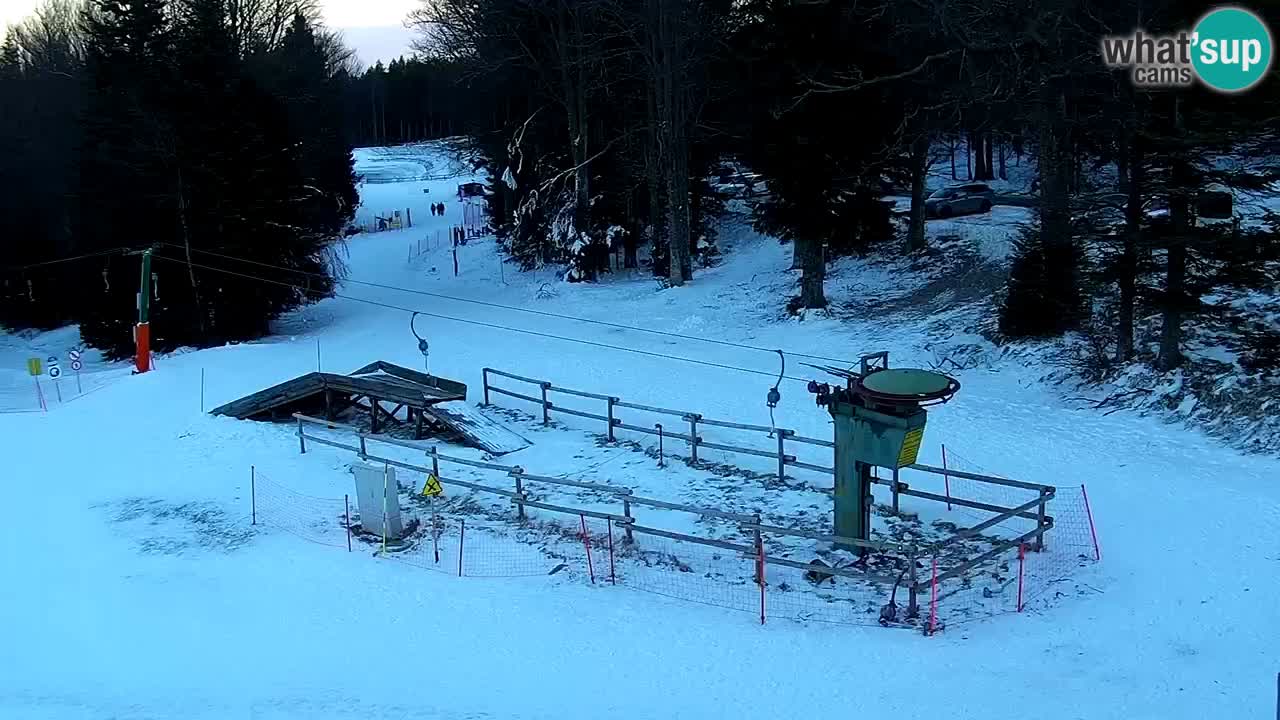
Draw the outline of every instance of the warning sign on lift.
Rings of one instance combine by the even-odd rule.
[[[917,459],[918,452],[922,442],[923,432],[923,428],[917,428],[907,432],[899,456],[898,461],[899,467],[911,465],[915,463]]]
[[[426,484],[425,482],[421,495],[428,497],[434,497],[442,495],[443,491],[440,481],[434,474],[428,474]]]

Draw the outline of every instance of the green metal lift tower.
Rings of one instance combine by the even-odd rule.
[[[845,388],[810,382],[808,389],[816,395],[818,405],[826,406],[834,421],[835,515],[833,532],[836,536],[862,540],[870,540],[873,467],[892,469],[895,482],[899,468],[915,464],[928,414],[923,407],[947,402],[959,390],[959,382],[943,374],[919,369],[889,369],[887,351],[862,357],[860,373],[831,368],[819,368],[846,379]]]

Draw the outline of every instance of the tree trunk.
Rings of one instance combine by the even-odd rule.
[[[1160,370],[1167,371],[1180,367],[1184,359],[1180,348],[1183,311],[1186,300],[1185,280],[1187,261],[1186,241],[1191,231],[1190,224],[1189,192],[1191,173],[1181,149],[1176,149],[1173,156],[1170,177],[1169,217],[1171,234],[1167,257],[1161,340],[1158,362]],[[1172,98],[1175,130],[1180,134],[1182,123],[1178,98]]]
[[[1071,179],[1070,136],[1065,121],[1066,93],[1046,85],[1041,90],[1041,132],[1039,172],[1041,176],[1040,219],[1041,241],[1045,251],[1047,278],[1046,291],[1057,312],[1056,329],[1062,332],[1073,328],[1078,324],[1079,302],[1078,271],[1073,250],[1069,188]]]
[[[199,331],[203,336],[206,332],[203,307],[197,282],[194,273],[191,249],[190,235],[188,222],[185,186],[180,165],[176,171],[179,216],[184,246],[186,261],[188,266],[189,280],[195,304],[195,312]]]
[[[801,279],[800,305],[804,308],[815,309],[826,307],[827,303],[824,291],[825,265],[821,240],[808,238],[798,238],[794,241],[796,257],[800,262],[802,274]]]
[[[973,167],[970,177],[974,180],[994,180],[991,140],[989,134],[981,131],[975,131],[970,133],[969,145],[972,149]]]
[[[1006,160],[1007,146],[1002,134],[999,144],[998,151],[998,177],[1002,180],[1007,180]]]
[[[1131,360],[1134,354],[1134,321],[1136,294],[1137,252],[1143,215],[1142,192],[1144,184],[1143,173],[1144,160],[1140,137],[1135,129],[1126,147],[1122,148],[1120,156],[1124,160],[1118,163],[1126,168],[1131,176],[1124,178],[1127,193],[1126,218],[1122,251],[1118,262],[1117,277],[1119,297],[1116,359],[1122,363]]]
[[[965,142],[966,152],[966,168],[967,176],[965,180],[972,181],[974,177],[973,172],[973,144],[972,140],[973,134],[971,132]]]
[[[911,180],[911,201],[909,221],[907,249],[908,253],[921,251],[926,249],[925,183],[928,164],[929,140],[927,133],[921,132],[914,140],[911,146],[910,160]]]
[[[957,144],[953,136],[948,139],[948,143],[950,162],[950,170],[951,178],[954,182],[958,179],[955,155],[957,148]]]
[[[656,258],[667,244],[665,214],[662,192],[662,168],[661,140],[659,135],[656,105],[657,86],[650,89],[647,106],[648,114],[648,131],[646,135],[646,147],[645,151],[646,165],[645,170],[648,195],[648,209],[651,249],[651,257]],[[656,274],[657,267],[655,262],[654,270]]]
[[[1132,144],[1128,147],[1121,147],[1117,155],[1115,163],[1117,172],[1117,191],[1123,193],[1128,193],[1130,180],[1129,173],[1129,164],[1130,160],[1129,155],[1132,151]]]
[[[658,0],[657,36],[656,43],[658,79],[661,90],[657,107],[659,124],[669,162],[664,165],[667,175],[667,200],[670,216],[670,236],[668,246],[670,254],[670,281],[673,286],[679,286],[692,277],[692,265],[690,255],[690,222],[688,165],[689,151],[685,128],[687,117],[684,84],[680,71],[683,61],[683,41],[670,2]]]

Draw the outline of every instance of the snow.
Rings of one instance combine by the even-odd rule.
[[[90,358],[94,372],[113,373],[114,382],[48,412],[0,414],[11,517],[0,532],[0,576],[11,579],[0,605],[6,636],[0,652],[0,718],[312,718],[351,714],[371,718],[817,717],[847,714],[973,717],[1021,707],[1046,718],[1259,717],[1273,710],[1280,627],[1280,489],[1275,458],[1239,454],[1204,436],[1150,417],[1077,408],[1040,380],[1045,368],[994,350],[961,372],[957,399],[931,411],[921,462],[940,464],[940,443],[996,474],[1066,487],[1087,483],[1104,559],[1078,579],[1093,590],[1051,598],[1024,613],[953,627],[938,635],[776,620],[761,627],[748,615],[585,581],[578,575],[507,579],[458,578],[248,525],[249,466],[284,487],[323,498],[351,493],[350,453],[317,447],[300,456],[292,428],[212,417],[200,412],[202,373],[206,409],[317,367],[345,373],[377,359],[420,368],[407,313],[336,297],[283,318],[267,341],[158,357],[156,372],[130,377],[127,366]],[[851,306],[792,320],[780,307],[796,285],[787,247],[727,219],[720,241],[726,260],[685,287],[662,290],[645,275],[627,272],[543,291],[557,271],[504,272],[489,238],[458,247],[459,276],[443,243],[407,258],[405,248],[459,221],[454,162],[434,147],[358,152],[359,172],[389,181],[363,185],[364,208],[413,207],[414,228],[352,237],[347,258],[351,279],[853,361],[862,352],[888,349],[893,366],[930,366],[950,344],[977,342],[972,336],[942,340],[929,316]],[[779,368],[776,354],[640,333],[348,283],[342,295],[474,321],[643,350],[645,355],[435,318],[419,318],[418,329],[431,341],[431,372],[466,382],[476,403],[484,365],[659,407],[694,407],[707,416],[768,425],[764,396]],[[777,500],[781,514],[826,513],[828,500],[814,490],[709,484],[706,475],[675,463],[660,472],[643,452],[595,446],[593,420],[561,417],[563,428],[511,421],[534,445],[500,459],[542,474],[569,474],[636,488],[653,498],[749,505]],[[0,351],[6,386],[24,387],[26,356],[63,355],[75,337],[66,331],[4,338]],[[829,420],[800,383],[783,380],[776,422],[810,436],[826,437]],[[831,282],[892,290],[893,276],[866,260],[838,266]],[[751,369],[751,374],[673,360],[680,357]],[[450,216],[433,218],[425,206],[442,198]],[[786,374],[812,377],[793,354]],[[920,501],[903,500],[911,511],[936,512]]]

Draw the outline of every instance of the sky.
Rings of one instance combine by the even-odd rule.
[[[355,48],[361,60],[367,65],[379,60],[388,61],[403,54],[408,54],[412,34],[402,26],[405,16],[419,4],[418,0],[322,0],[324,19],[329,27],[342,30],[349,44]],[[6,26],[20,20],[32,12],[43,0],[0,0],[0,25]]]

